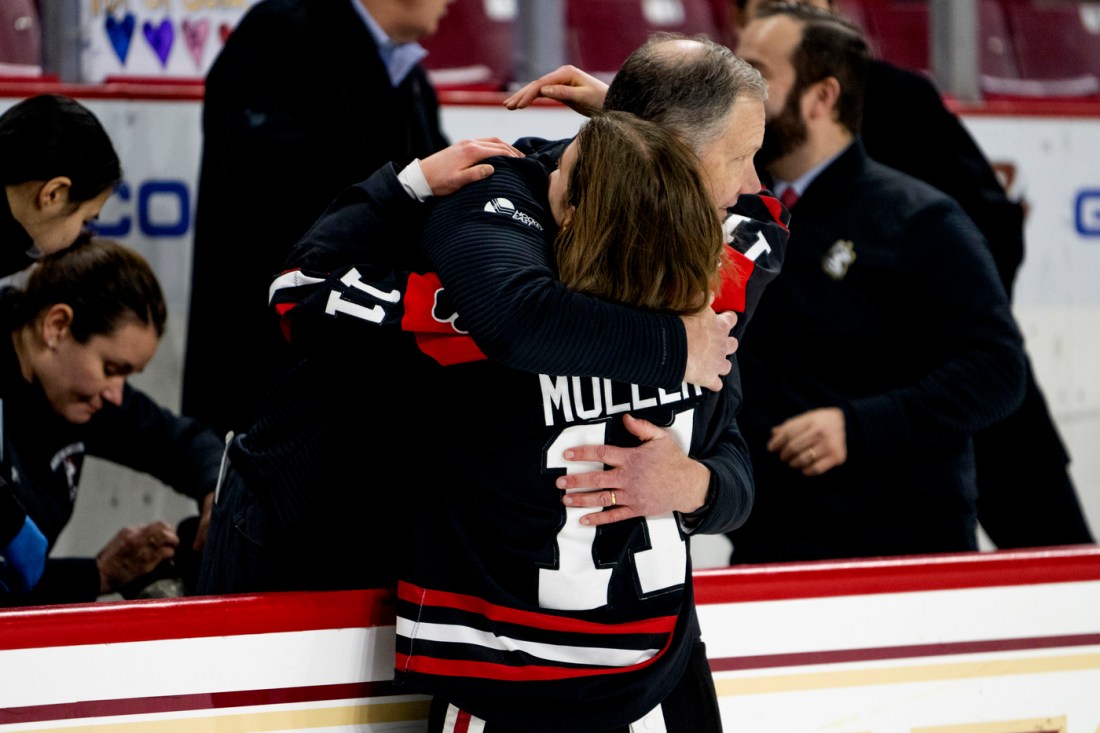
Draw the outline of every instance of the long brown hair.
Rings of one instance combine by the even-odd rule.
[[[699,159],[685,143],[658,125],[621,112],[609,112],[593,117],[578,134],[576,159],[567,183],[565,206],[572,208],[572,216],[562,227],[555,244],[559,276],[572,289],[633,306],[677,314],[692,313],[707,305],[709,293],[716,287],[723,248],[720,218],[699,173]]]

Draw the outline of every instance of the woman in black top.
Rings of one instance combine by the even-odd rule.
[[[95,218],[121,176],[119,160],[108,136],[93,114],[73,99],[57,95],[39,95],[22,101],[0,116],[0,181],[4,195],[0,195],[0,278],[26,268],[37,255],[61,250],[73,243],[87,222]],[[31,588],[42,573],[47,541],[4,482],[0,478],[0,554],[8,560],[9,582],[19,589]]]
[[[20,504],[52,545],[72,515],[84,455],[95,455],[152,475],[208,508],[216,480],[223,445],[214,433],[191,420],[174,415],[125,383],[130,375],[141,371],[153,356],[164,327],[166,310],[161,290],[148,264],[136,253],[113,242],[94,240],[45,257],[31,270],[24,287],[6,289],[0,302],[8,337],[0,342],[0,383],[3,389],[3,457],[0,469]],[[95,600],[100,594],[113,592],[175,554],[179,540],[174,531],[161,521],[139,529],[124,529],[94,558],[49,560],[40,582],[28,593],[3,593],[2,603],[15,604]],[[5,562],[0,579],[9,579]]]
[[[39,95],[22,101],[0,116],[0,179],[5,195],[0,197],[0,277],[27,267],[36,254],[48,254],[69,246],[75,241],[87,222],[95,219],[121,176],[119,160],[110,140],[100,123],[92,113],[73,99],[58,95]]]

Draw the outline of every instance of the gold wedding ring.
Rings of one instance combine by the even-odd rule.
[[[609,491],[610,497],[610,506],[615,506],[617,503],[615,492],[612,490]]]

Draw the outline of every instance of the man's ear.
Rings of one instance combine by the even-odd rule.
[[[53,350],[59,342],[69,334],[73,319],[73,310],[68,304],[58,303],[49,307],[41,317],[41,335],[47,347]]]
[[[54,207],[66,208],[69,203],[69,195],[72,185],[71,179],[65,176],[57,176],[42,184],[35,197],[35,204],[38,209],[44,210]]]
[[[839,99],[841,90],[839,81],[835,77],[829,76],[813,84],[807,91],[810,96],[810,108],[808,112],[811,118],[816,117],[827,116],[832,119],[836,119],[836,109]]]

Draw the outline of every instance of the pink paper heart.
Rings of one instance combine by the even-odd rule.
[[[205,44],[208,37],[210,26],[208,19],[204,19],[194,22],[186,18],[182,22],[182,31],[187,49],[194,60],[197,69],[201,70]]]

